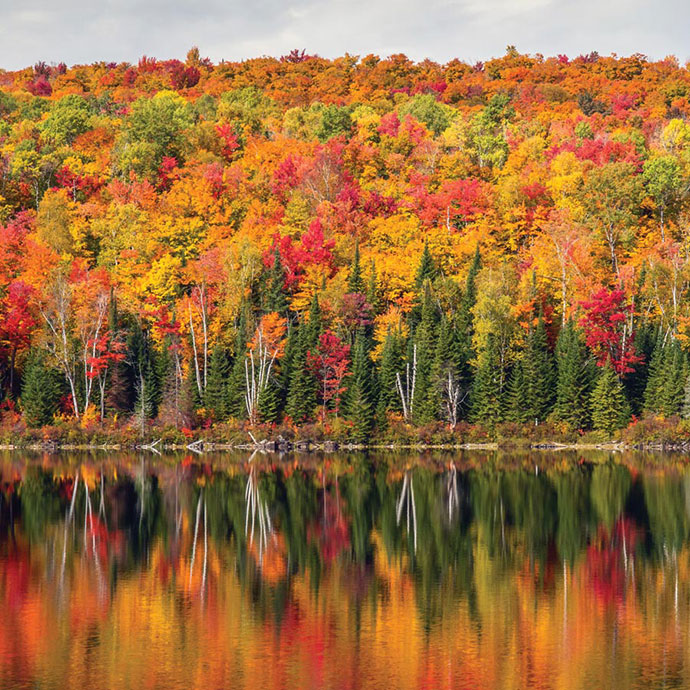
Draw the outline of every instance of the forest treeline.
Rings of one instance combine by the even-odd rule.
[[[609,438],[620,429],[670,422],[680,436],[690,435],[690,386],[688,382],[690,190],[690,73],[675,58],[527,56],[509,47],[504,56],[481,64],[412,62],[403,55],[325,59],[297,51],[282,57],[213,64],[192,48],[185,61],[142,58],[138,64],[45,65],[0,74],[0,358],[3,435],[9,438],[43,426],[48,437],[62,427],[147,435],[152,426],[194,435],[198,429],[266,427],[276,434],[305,428],[361,442],[413,429],[490,437],[507,424],[517,436],[540,428],[577,436],[592,429]]]

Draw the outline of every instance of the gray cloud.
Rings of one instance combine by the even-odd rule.
[[[686,26],[690,23],[690,4],[682,0],[580,0],[371,0],[195,0],[61,0],[0,0],[0,67],[13,70],[43,60],[47,62],[86,63],[100,60],[136,62],[143,54],[160,58],[182,57],[193,44],[215,61],[240,59],[264,55],[281,55],[297,47],[326,56],[375,53],[384,56],[400,51],[415,59],[430,58],[444,62],[453,57],[474,61],[504,54],[506,45],[514,43],[520,52],[575,55],[596,50],[603,54],[629,55],[638,51],[656,59],[673,53],[683,62],[690,57]]]

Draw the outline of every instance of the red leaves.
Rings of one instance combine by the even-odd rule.
[[[327,405],[330,401],[334,401],[336,415],[338,414],[341,395],[345,389],[342,384],[344,378],[348,375],[347,370],[349,363],[350,347],[341,341],[339,337],[327,329],[320,337],[316,353],[309,351],[307,355],[308,366],[312,369],[322,385],[321,393],[324,412]]]
[[[19,280],[10,283],[7,293],[2,302],[0,322],[0,345],[11,353],[29,346],[32,332],[37,323],[31,305],[34,292],[33,288]]]
[[[172,68],[170,76],[171,76],[171,85],[175,90],[179,90],[196,86],[200,79],[200,72],[196,67],[192,66],[187,67],[183,63],[177,62]]]
[[[91,379],[96,379],[109,368],[112,364],[125,360],[125,344],[120,341],[112,339],[111,331],[106,331],[103,335],[96,339],[90,339],[87,343],[87,347],[95,353],[94,356],[86,358],[87,370],[87,376]]]
[[[264,254],[264,266],[273,267],[275,249],[277,247],[280,254],[281,261],[285,271],[285,287],[289,289],[297,284],[306,266],[312,264],[322,265],[328,268],[329,272],[333,272],[333,259],[332,250],[336,244],[334,240],[325,240],[320,219],[315,219],[310,225],[308,230],[302,235],[299,245],[294,245],[291,236],[282,237],[277,232],[271,249]]]
[[[222,154],[227,160],[231,159],[232,155],[239,147],[239,142],[231,125],[226,123],[216,125],[215,130],[221,141],[221,150]]]
[[[581,303],[585,313],[579,322],[585,332],[586,343],[595,356],[599,367],[604,367],[608,361],[619,376],[633,371],[632,367],[643,359],[634,353],[633,335],[628,328],[627,322],[633,307],[627,304],[624,290],[609,290],[603,288],[592,295],[590,301]]]
[[[55,176],[58,187],[62,187],[71,191],[74,199],[77,191],[82,192],[87,198],[93,195],[103,187],[104,181],[96,176],[90,175],[80,175],[71,171],[67,166],[64,166],[56,172]]]

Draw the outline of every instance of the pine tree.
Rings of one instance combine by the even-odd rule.
[[[317,402],[318,381],[308,366],[308,352],[316,350],[321,329],[321,312],[317,294],[315,293],[311,304],[308,321],[302,320],[298,328],[298,338],[294,353],[291,357],[286,410],[294,422],[300,422],[311,418]]]
[[[572,429],[582,429],[587,427],[589,420],[589,403],[592,376],[591,367],[588,363],[586,347],[579,333],[575,328],[572,321],[568,321],[560,331],[556,349],[557,372],[556,401],[555,412],[557,418],[568,423]]]
[[[402,371],[403,365],[403,347],[402,338],[396,333],[389,329],[384,342],[377,379],[378,385],[378,399],[376,411],[377,422],[381,427],[385,423],[387,411],[398,411],[402,409],[399,395],[396,388],[396,374]]]
[[[527,401],[529,396],[529,388],[525,379],[523,360],[519,359],[513,367],[506,391],[506,419],[511,422],[522,424],[532,422],[534,418]]]
[[[249,304],[241,305],[236,329],[233,358],[231,363],[225,392],[227,415],[233,419],[245,419],[247,415],[245,396],[246,390],[246,377],[245,360],[249,335],[251,316],[251,308]]]
[[[415,282],[415,287],[417,291],[421,291],[427,281],[432,283],[438,274],[438,270],[429,250],[427,242],[425,242],[424,247],[416,275]]]
[[[50,424],[57,410],[62,390],[62,378],[59,372],[47,365],[44,353],[35,349],[30,352],[22,379],[21,396],[21,404],[28,427],[39,427]]]
[[[627,373],[624,379],[624,384],[626,391],[626,395],[631,404],[632,413],[639,416],[644,411],[644,393],[647,385],[648,367],[657,338],[655,330],[650,324],[644,324],[635,331],[634,345],[635,351],[642,359],[631,366],[633,371]]]
[[[501,388],[499,354],[494,334],[490,333],[488,337],[487,348],[480,354],[478,367],[474,378],[471,401],[471,420],[490,427],[504,420],[504,403],[505,393]]]
[[[555,376],[553,358],[548,346],[548,340],[543,317],[540,313],[537,325],[529,333],[525,357],[522,364],[524,377],[526,396],[526,413],[532,421],[536,423],[544,421],[550,412],[553,405]]]
[[[663,373],[665,354],[665,346],[663,337],[659,335],[656,340],[647,369],[647,380],[644,392],[644,410],[647,412],[658,413],[660,409],[660,396],[663,380]]]
[[[367,301],[371,308],[372,314],[375,315],[379,313],[381,309],[381,301],[378,284],[376,266],[373,260],[371,262],[368,283],[366,295]]]
[[[432,372],[437,341],[438,323],[438,312],[431,293],[430,284],[426,283],[424,289],[421,311],[421,320],[415,331],[413,341],[417,348],[417,371],[415,393],[412,415],[415,422],[419,424],[425,424],[435,420],[441,407],[434,390]]]
[[[285,284],[285,273],[278,247],[276,247],[274,253],[274,259],[273,264],[269,272],[267,292],[265,302],[265,312],[276,312],[284,316],[288,309],[288,304],[284,288]]]
[[[444,407],[447,393],[444,388],[447,384],[449,374],[452,382],[457,383],[457,373],[453,356],[454,333],[449,319],[442,315],[440,323],[436,329],[437,334],[433,348],[434,354],[430,374],[430,379],[423,407],[422,422],[430,422],[439,418]]]
[[[361,270],[360,261],[359,243],[357,242],[355,246],[355,251],[353,261],[351,265],[350,272],[348,279],[348,293],[364,293],[364,281]]]
[[[275,423],[280,420],[281,400],[281,385],[276,374],[272,374],[266,386],[260,393],[258,403],[259,419],[265,423]]]
[[[231,369],[230,362],[227,353],[223,347],[217,345],[213,350],[210,358],[206,389],[204,392],[204,407],[213,413],[214,419],[218,420],[222,420],[226,418],[228,414],[228,380]]]
[[[611,366],[607,363],[600,373],[591,395],[591,416],[593,428],[611,435],[617,430],[626,425],[630,417],[629,405],[622,384]]]
[[[456,320],[454,344],[454,357],[458,375],[465,386],[470,387],[473,370],[470,363],[475,355],[473,344],[474,332],[474,320],[473,309],[476,303],[476,280],[481,267],[481,259],[478,246],[470,266],[460,307]]]
[[[353,422],[353,439],[360,443],[368,441],[373,427],[374,417],[372,378],[372,369],[367,339],[363,329],[359,329],[355,341],[352,364],[352,374],[349,378],[346,399],[346,418]]]
[[[680,413],[684,397],[684,385],[687,373],[687,364],[685,355],[678,341],[674,338],[666,347],[661,376],[662,384],[658,394],[658,400],[659,410],[666,418]]]
[[[688,375],[685,380],[683,404],[681,410],[681,417],[686,420],[690,419],[690,375]]]
[[[127,362],[129,366],[129,373],[132,389],[134,393],[134,412],[141,422],[142,432],[145,420],[156,417],[162,393],[161,362],[157,361],[154,347],[148,332],[144,330],[138,322],[133,322],[127,346],[128,353]]]

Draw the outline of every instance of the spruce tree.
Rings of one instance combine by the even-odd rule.
[[[473,309],[476,303],[476,280],[481,267],[481,259],[478,246],[469,269],[462,299],[456,319],[454,346],[454,357],[458,375],[464,386],[470,387],[473,370],[470,363],[475,356],[473,344],[474,332],[474,320]]]
[[[666,347],[661,376],[662,384],[658,396],[658,402],[659,410],[666,418],[680,413],[683,404],[684,394],[684,386],[687,373],[687,366],[686,357],[678,341],[674,338]]]
[[[352,374],[349,378],[346,399],[345,417],[353,423],[353,439],[360,443],[368,441],[373,427],[374,415],[372,376],[372,369],[367,339],[363,329],[359,329],[355,341],[352,364]]]
[[[582,429],[588,427],[589,417],[589,401],[591,389],[592,371],[588,361],[586,347],[578,331],[574,326],[572,321],[568,321],[560,332],[556,347],[557,376],[555,413],[557,418],[568,423],[572,429]]]
[[[525,369],[522,358],[514,364],[508,383],[506,391],[506,419],[511,422],[522,424],[533,422],[533,415],[528,404],[529,390],[525,377]]]
[[[644,411],[644,393],[647,385],[648,365],[657,339],[655,330],[650,324],[644,324],[635,331],[634,345],[635,351],[641,360],[632,365],[632,371],[626,374],[624,381],[627,397],[631,404],[632,413],[639,416]]]
[[[357,242],[355,246],[355,250],[354,257],[352,262],[348,279],[348,293],[364,293],[365,286],[361,270],[360,261],[359,243]]]
[[[127,345],[128,354],[127,359],[131,384],[134,395],[134,412],[141,421],[142,431],[145,420],[156,416],[162,393],[161,363],[157,359],[153,344],[148,331],[144,330],[136,320],[132,325]]]
[[[260,393],[258,403],[258,410],[260,420],[265,423],[274,423],[278,422],[280,418],[281,402],[281,385],[276,375],[272,374],[267,384]]]
[[[421,319],[415,331],[413,341],[417,348],[417,362],[415,395],[412,412],[413,420],[419,424],[425,424],[434,420],[439,412],[440,404],[437,405],[438,396],[434,394],[433,370],[434,356],[437,342],[438,322],[438,312],[431,291],[430,284],[425,283],[421,311]]]
[[[30,352],[22,378],[21,397],[21,406],[24,412],[26,422],[29,427],[39,427],[50,424],[57,410],[62,390],[62,378],[59,372],[47,365],[45,354],[39,350],[35,349]]]
[[[554,400],[555,375],[553,358],[548,346],[548,340],[543,317],[540,313],[537,325],[529,333],[525,355],[522,362],[526,395],[526,413],[534,423],[543,422],[551,411]]]
[[[449,319],[442,315],[440,323],[436,329],[437,336],[434,346],[434,356],[431,369],[429,386],[426,395],[422,417],[424,422],[430,422],[439,418],[447,400],[445,387],[449,376],[453,382],[457,383],[458,378],[453,354],[454,332]]]
[[[213,350],[210,358],[209,365],[206,388],[204,392],[204,407],[213,413],[214,419],[218,420],[222,420],[226,418],[228,414],[228,380],[231,368],[229,358],[225,349],[218,344]]]
[[[644,392],[644,411],[652,413],[658,413],[660,409],[660,395],[663,383],[663,375],[665,354],[665,345],[663,336],[659,335],[656,340],[647,369],[647,377],[646,386]]]
[[[402,371],[403,365],[403,345],[402,338],[390,328],[385,339],[377,378],[378,398],[376,412],[377,423],[381,426],[385,423],[387,410],[399,412],[402,408],[396,382],[396,375]]]
[[[274,249],[274,260],[268,276],[268,283],[265,304],[265,312],[276,312],[282,315],[286,314],[288,309],[288,304],[284,288],[285,284],[285,273],[278,247]]]
[[[251,308],[249,304],[245,303],[241,305],[236,328],[233,357],[231,363],[226,388],[226,410],[229,417],[237,420],[246,418],[247,414],[245,397],[246,389],[246,375],[245,362],[251,319]]]
[[[376,266],[373,260],[371,262],[366,295],[367,302],[370,306],[373,315],[377,315],[381,310],[381,301],[378,284]]]
[[[500,365],[498,348],[494,334],[489,333],[486,349],[480,354],[478,367],[473,382],[471,402],[471,421],[490,427],[504,420],[504,404],[505,393],[502,387],[500,377]]]
[[[683,404],[681,410],[681,417],[686,420],[690,419],[690,374],[685,378]]]
[[[321,313],[318,296],[315,292],[310,308],[308,321],[302,320],[299,325],[298,332],[298,339],[290,365],[290,378],[286,406],[286,411],[293,421],[298,423],[311,418],[317,402],[318,381],[308,365],[308,353],[316,349],[321,331]]]
[[[427,242],[425,242],[422,254],[420,260],[415,279],[415,287],[417,291],[421,291],[427,281],[433,282],[439,273],[434,260],[429,250]]]
[[[630,411],[623,387],[618,377],[608,362],[600,373],[591,395],[590,405],[591,409],[591,416],[593,428],[611,435],[617,430],[626,425],[630,417]]]

